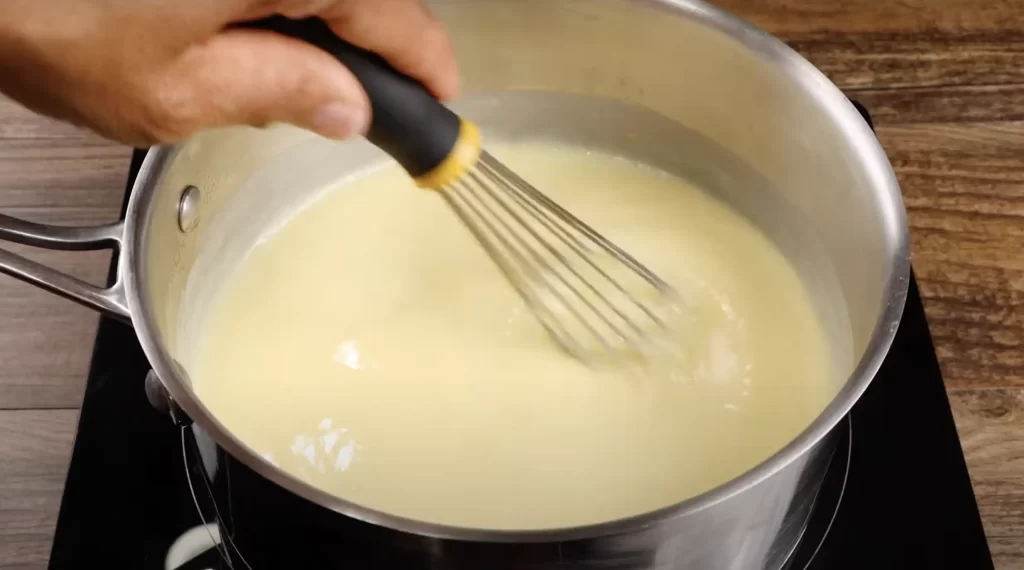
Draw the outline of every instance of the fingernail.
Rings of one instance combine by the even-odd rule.
[[[368,127],[368,120],[367,113],[361,108],[344,103],[336,102],[321,107],[314,115],[312,121],[312,129],[326,138],[343,139],[359,134],[364,134]]]

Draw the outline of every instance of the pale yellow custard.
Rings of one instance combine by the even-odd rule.
[[[366,507],[421,521],[490,529],[538,529],[603,522],[668,506],[725,482],[767,458],[803,430],[827,404],[830,355],[823,332],[797,274],[773,244],[741,216],[680,179],[636,163],[595,152],[540,143],[492,148],[501,160],[671,283],[686,301],[687,326],[678,339],[688,357],[686,367],[660,380],[626,368],[589,369],[556,348],[488,257],[436,193],[417,189],[401,170],[390,166],[330,191],[257,246],[224,285],[203,328],[191,374],[200,398],[243,442],[275,464],[322,489]]]

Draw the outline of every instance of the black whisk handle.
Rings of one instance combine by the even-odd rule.
[[[276,16],[242,25],[245,27],[262,29],[279,33],[308,42],[330,53],[352,71],[368,95],[374,116],[366,138],[390,155],[413,177],[423,176],[442,164],[455,147],[460,135],[461,118],[443,105],[420,83],[395,69],[379,55],[360,48],[338,37],[323,20],[315,18],[296,20]]]

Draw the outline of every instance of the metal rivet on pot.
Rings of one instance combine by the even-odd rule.
[[[178,225],[180,230],[185,234],[195,228],[199,220],[199,210],[201,199],[201,191],[196,187],[190,185],[183,190],[180,197],[178,207]]]
[[[166,389],[154,370],[150,370],[147,374],[144,384],[144,388],[147,399],[153,408],[159,412],[168,415],[174,424],[180,426],[191,425],[191,421],[188,417],[178,406]]]
[[[153,408],[162,413],[169,413],[171,398],[162,384],[159,378],[152,369],[147,374],[144,385],[146,395],[149,402]]]

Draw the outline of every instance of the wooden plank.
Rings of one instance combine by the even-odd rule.
[[[788,43],[844,89],[908,88],[1016,84],[1024,83],[1024,33],[978,34],[932,30],[895,33],[873,33],[849,34],[842,30],[782,36]]]
[[[716,4],[778,36],[800,52],[843,88],[872,88],[987,85],[1024,82],[1024,33],[1020,29],[1024,4],[1021,0],[908,0],[894,1],[852,0],[840,2],[823,2],[815,0],[714,0]]]
[[[84,225],[113,221],[117,218],[122,198],[129,157],[129,149],[33,116],[0,98],[0,212],[44,223]],[[0,276],[0,409],[78,407],[91,352],[97,316],[90,311],[5,276]],[[7,248],[95,283],[103,282],[110,252],[41,252],[28,247],[3,245]],[[3,121],[10,116],[21,116],[21,126],[11,127]]]
[[[37,410],[33,411],[0,411],[0,538],[0,569],[42,569],[47,562],[77,420],[77,410]]]
[[[954,389],[1024,386],[1024,161],[1019,154],[1024,146],[1024,122],[1005,123],[880,125],[877,130],[898,175],[909,214],[913,259],[947,386]]]
[[[847,90],[848,95],[863,103],[870,111],[874,120],[879,124],[993,122],[1024,121],[1024,84],[1013,85],[906,88],[902,89],[879,89]]]
[[[36,115],[16,103],[0,95],[0,139],[29,138],[68,138],[81,140],[87,137],[81,131],[70,125]]]
[[[1024,388],[956,391],[950,394],[951,402],[974,485],[977,498],[997,570],[1018,570],[1024,568],[1024,487],[1020,476],[1024,471],[1024,398]]]
[[[1020,17],[1024,4],[1019,0],[895,0],[883,2],[872,0],[851,0],[824,2],[817,0],[713,0],[714,4],[739,15],[772,32],[789,35],[832,32],[841,32],[851,35],[857,34],[922,32],[928,30],[997,35],[1008,34],[1020,29]]]
[[[87,374],[98,317],[93,312],[35,288],[3,276],[0,280],[0,388],[0,409],[61,408],[77,408],[80,404]],[[63,253],[34,256],[40,260],[97,282],[104,276],[110,254],[91,254],[87,256]]]

